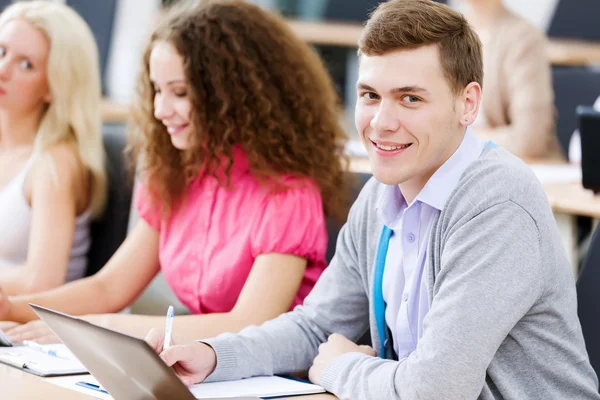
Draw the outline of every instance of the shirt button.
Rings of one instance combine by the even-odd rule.
[[[415,240],[415,235],[413,233],[409,233],[407,236],[407,239],[409,243],[413,243]]]
[[[409,297],[409,295],[410,294],[406,293],[402,296],[404,297],[402,298],[404,302],[407,302]]]

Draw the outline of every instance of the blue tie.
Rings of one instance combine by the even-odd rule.
[[[374,309],[376,324],[380,341],[380,358],[386,358],[385,344],[386,336],[385,310],[386,306],[383,296],[383,289],[382,285],[386,258],[387,255],[389,242],[392,234],[392,230],[384,225],[381,234],[376,255],[374,280],[373,287],[373,295]]]

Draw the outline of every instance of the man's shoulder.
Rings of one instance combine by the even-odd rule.
[[[474,161],[464,173],[449,200],[447,206],[450,212],[467,213],[478,213],[501,203],[510,202],[517,204],[534,217],[535,209],[548,208],[548,203],[541,184],[529,166],[521,160],[504,149],[497,147],[487,147],[478,159]]]

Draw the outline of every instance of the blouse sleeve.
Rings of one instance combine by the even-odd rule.
[[[308,181],[299,185],[295,185],[282,192],[272,194],[267,196],[255,218],[251,238],[252,257],[267,253],[276,253],[293,255],[307,259],[309,263],[324,262],[327,246],[327,234],[321,196],[318,187],[313,183]]]
[[[152,205],[151,198],[146,186],[140,183],[137,188],[135,194],[135,202],[134,200],[135,207],[140,217],[146,221],[149,225],[157,231],[160,231],[161,219],[160,210]]]

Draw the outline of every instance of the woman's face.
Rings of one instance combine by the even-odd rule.
[[[190,148],[191,127],[190,122],[191,104],[188,97],[188,85],[183,66],[183,59],[171,43],[163,41],[157,41],[154,45],[149,60],[150,78],[155,89],[154,108],[154,116],[164,124],[173,144],[177,149],[184,150]]]
[[[51,97],[47,75],[47,69],[50,47],[49,41],[45,34],[23,19],[16,19],[9,22],[0,29],[0,109],[15,112],[22,114],[39,111],[45,104],[51,102]]]

